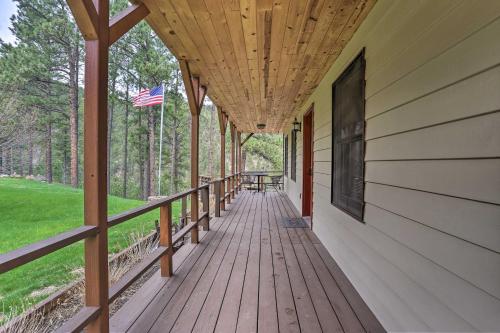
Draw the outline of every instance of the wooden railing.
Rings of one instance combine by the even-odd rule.
[[[236,174],[223,178],[217,179],[208,184],[160,199],[153,201],[141,206],[110,217],[108,219],[107,228],[112,227],[158,208],[160,209],[159,246],[143,260],[109,288],[109,293],[108,303],[112,302],[145,272],[159,260],[161,277],[170,277],[173,273],[172,257],[174,245],[182,240],[191,231],[191,241],[198,240],[198,226],[202,227],[204,231],[209,231],[210,213],[209,202],[210,192],[210,186],[213,185],[215,197],[215,216],[219,218],[221,207],[226,199],[228,204],[240,188],[240,174]],[[96,226],[83,226],[55,236],[0,255],[0,274],[6,272],[84,239],[97,236],[100,229]],[[182,199],[184,208],[186,197],[197,191],[201,196],[202,212],[198,219],[185,224],[178,232],[172,235],[172,202]],[[101,313],[101,308],[85,306],[57,331],[62,332],[79,332]],[[227,184],[227,190],[223,190],[225,180]],[[89,283],[85,288],[94,288]]]

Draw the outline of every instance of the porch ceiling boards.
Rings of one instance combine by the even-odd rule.
[[[241,132],[257,132],[256,123],[266,123],[266,132],[277,132],[283,129],[296,107],[301,105],[314,89],[373,6],[376,0],[147,0],[143,0],[150,11],[147,21],[177,58],[188,60],[192,73],[199,75],[203,84],[208,86],[208,96],[228,114]]]

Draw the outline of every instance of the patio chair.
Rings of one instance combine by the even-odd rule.
[[[278,176],[270,176],[271,180],[271,182],[269,183],[265,183],[265,188],[266,192],[268,187],[275,188],[273,189],[277,192],[280,192],[282,189],[282,182],[281,184],[282,176],[280,175],[276,175]]]

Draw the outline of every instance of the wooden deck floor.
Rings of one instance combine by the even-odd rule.
[[[174,276],[168,279],[162,278],[156,273],[111,319],[111,331],[116,332],[323,332],[380,332],[384,330],[315,235],[309,229],[284,228],[281,221],[283,217],[299,216],[286,196],[275,192],[265,194],[242,191],[222,217],[212,219],[210,232],[204,233],[198,245],[184,245],[174,256]]]

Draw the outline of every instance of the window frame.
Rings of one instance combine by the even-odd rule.
[[[340,76],[332,83],[332,107],[331,111],[332,119],[331,128],[332,132],[331,173],[331,192],[330,201],[333,206],[349,215],[358,221],[364,223],[365,200],[364,196],[365,186],[365,173],[366,135],[366,94],[366,69],[365,48],[356,56],[342,72]],[[335,95],[337,84],[351,74],[354,67],[359,60],[361,62],[362,78],[361,90],[362,106],[362,120],[363,124],[361,138],[362,145],[361,158],[362,163],[361,172],[362,179],[361,200],[361,210],[359,215],[356,213],[342,206],[341,203],[336,201],[334,196],[335,190],[334,181],[336,172],[341,172],[342,165],[337,166],[335,162],[335,154],[338,153],[342,154],[342,152],[336,152],[335,118]]]

